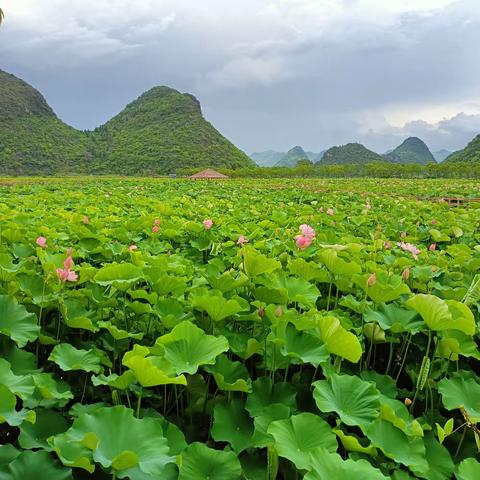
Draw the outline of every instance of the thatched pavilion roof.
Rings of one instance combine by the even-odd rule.
[[[188,178],[193,179],[224,179],[229,178],[229,177],[218,172],[212,169],[207,169],[193,175]]]

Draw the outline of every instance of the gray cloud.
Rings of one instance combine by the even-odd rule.
[[[304,0],[244,0],[240,2],[181,0],[84,0],[80,2],[65,0],[17,0],[5,6],[6,21],[0,32],[0,67],[20,76],[40,89],[62,119],[79,128],[92,128],[107,120],[143,91],[160,83],[193,93],[201,100],[206,117],[235,143],[247,151],[275,148],[283,150],[299,143],[309,150],[320,150],[333,144],[360,141],[380,152],[393,147],[408,135],[419,135],[434,149],[461,147],[480,131],[480,65],[478,49],[480,42],[480,11],[477,0]]]

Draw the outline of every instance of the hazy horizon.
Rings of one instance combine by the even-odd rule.
[[[198,3],[191,0],[175,1],[86,0],[79,6],[65,0],[46,0],[40,5],[32,0],[16,0],[14,4],[2,4],[6,18],[0,32],[0,68],[18,76],[39,90],[62,120],[78,129],[91,129],[103,123],[146,90],[156,85],[167,85],[180,91],[194,94],[200,101],[206,118],[231,141],[247,153],[270,150],[285,151],[299,144],[307,151],[318,152],[334,145],[358,142],[379,153],[393,148],[409,136],[419,136],[433,151],[462,149],[480,130],[480,98],[478,45],[480,41],[480,8],[476,0],[393,0],[387,3],[368,0],[305,0],[271,1],[249,0],[234,5],[215,0]]]

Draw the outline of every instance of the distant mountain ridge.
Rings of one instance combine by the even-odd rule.
[[[432,152],[433,155],[436,161],[439,163],[446,159],[448,156],[452,154],[452,152],[448,150],[444,149],[443,149],[436,151]]]
[[[385,158],[378,154],[368,149],[360,143],[349,143],[345,145],[332,147],[325,152],[321,160],[316,164],[320,165],[343,164],[365,164],[373,162],[380,162],[385,161]]]
[[[163,174],[173,172],[177,169],[194,167],[237,168],[254,166],[252,160],[224,137],[203,117],[199,101],[193,95],[184,94],[165,86],[155,87],[143,94],[105,124],[93,131],[81,132],[67,125],[57,117],[42,95],[27,83],[11,74],[0,70],[0,173],[11,175],[82,173],[95,174]]]
[[[281,152],[273,150],[269,150],[260,152],[253,152],[250,157],[258,166],[263,167],[286,166],[294,166],[292,161],[298,162],[298,160],[307,159],[315,163],[321,159],[326,149],[318,153],[310,151],[304,151],[302,147],[297,146],[286,152]]]
[[[480,135],[477,135],[465,148],[460,150],[453,153],[444,160],[444,162],[455,162],[476,163],[480,163]]]
[[[413,164],[415,163],[425,165],[429,163],[436,163],[436,160],[425,143],[419,137],[409,137],[393,150],[383,156],[388,160],[394,163]]]

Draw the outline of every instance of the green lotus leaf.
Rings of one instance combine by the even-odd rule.
[[[120,329],[109,321],[98,321],[98,327],[106,329],[114,339],[118,341],[123,340],[127,338],[131,338],[139,340],[143,339],[143,332],[135,333],[131,333],[124,330]]]
[[[298,331],[293,324],[288,323],[285,329],[285,333],[284,344],[281,348],[281,354],[302,360],[305,363],[310,363],[316,367],[321,363],[329,360],[330,356],[325,343],[316,335],[307,331]]]
[[[310,455],[310,463],[309,472],[304,476],[304,480],[331,480],[335,479],[350,480],[387,480],[388,477],[384,476],[382,472],[374,467],[366,460],[361,460],[355,461],[351,459],[343,460],[338,454],[331,452],[321,447],[317,447]]]
[[[344,423],[351,426],[358,425],[367,425],[378,417],[380,404],[378,392],[373,384],[362,380],[356,376],[332,374],[328,380],[321,380],[313,383],[314,387],[313,395],[318,408],[322,412],[336,412]]]
[[[339,320],[331,315],[326,317],[320,317],[318,321],[318,325],[322,339],[330,353],[337,355],[351,362],[356,363],[360,360],[362,353],[362,347],[356,335],[342,327]]]
[[[360,375],[362,379],[374,383],[378,391],[382,393],[384,396],[395,399],[398,394],[398,390],[394,379],[387,375],[380,374],[373,370],[363,370]]]
[[[213,439],[218,442],[222,441],[230,443],[234,452],[238,455],[244,450],[252,445],[252,437],[254,430],[252,421],[244,407],[244,401],[238,399],[234,399],[225,404],[220,403],[215,406],[213,414],[213,426],[211,430],[211,434]]]
[[[362,445],[357,437],[353,435],[344,433],[340,428],[334,428],[332,431],[337,435],[346,451],[356,452],[361,453],[372,456],[377,456],[377,449],[371,445],[365,446]]]
[[[102,361],[93,349],[88,350],[78,349],[67,343],[62,343],[54,347],[48,359],[56,363],[63,371],[82,370],[86,372],[93,372],[98,374],[102,369],[100,362]]]
[[[241,272],[238,277],[235,277],[232,272],[225,272],[216,275],[212,273],[206,276],[208,282],[213,289],[220,291],[223,293],[236,289],[243,287],[248,283],[248,277]]]
[[[372,446],[378,448],[388,457],[408,467],[414,473],[423,473],[428,471],[429,467],[426,458],[426,452],[425,445],[422,438],[417,436],[413,437],[409,437],[391,423],[382,419],[376,419],[363,428],[365,435],[370,439]]]
[[[405,302],[408,307],[413,309],[420,314],[429,328],[434,331],[449,330],[459,330],[468,335],[473,335],[476,329],[475,320],[471,311],[466,305],[454,300],[443,300],[433,295],[421,294],[417,294]]]
[[[274,274],[266,281],[262,282],[267,286],[282,291],[286,291],[289,302],[296,302],[306,309],[313,308],[315,305],[320,293],[316,286],[304,279],[285,275],[281,273]]]
[[[23,305],[17,303],[16,298],[6,295],[0,295],[0,334],[4,335],[11,338],[16,343],[18,347],[23,347],[29,342],[31,342],[38,338],[40,331],[37,320],[36,315],[27,311]]]
[[[401,295],[410,293],[410,288],[403,282],[403,278],[398,275],[389,275],[385,272],[379,272],[377,275],[377,281],[372,286],[367,284],[370,274],[358,275],[355,278],[355,283],[367,293],[368,297],[372,299],[376,303],[385,303],[393,301],[401,297]]]
[[[98,386],[105,385],[110,387],[122,390],[128,389],[131,384],[135,381],[136,377],[133,371],[128,370],[119,375],[115,374],[111,374],[107,376],[103,374],[96,376],[93,375],[91,379],[94,386]]]
[[[458,464],[455,472],[455,476],[456,480],[478,480],[480,477],[480,462],[473,458],[467,458]]]
[[[138,267],[129,263],[123,263],[119,264],[113,263],[105,266],[99,269],[94,278],[94,279],[97,284],[105,286],[112,285],[121,290],[125,290],[134,283],[142,279],[143,277],[143,271]]]
[[[310,452],[317,447],[322,447],[329,452],[335,452],[338,447],[336,437],[328,423],[323,420],[320,416],[309,413],[301,413],[286,419],[273,421],[268,428],[267,433],[273,436],[275,440],[275,447],[279,455],[290,460],[299,469],[309,469],[310,465]]]
[[[241,466],[239,461],[233,452],[221,451],[209,448],[202,443],[195,442],[191,444],[182,452],[178,480],[238,480],[241,474]]]
[[[0,358],[0,383],[6,386],[13,394],[18,396],[22,399],[26,399],[34,393],[35,387],[32,376],[30,375],[16,375],[12,372],[10,363],[6,360]]]
[[[40,370],[37,368],[35,355],[32,353],[19,348],[11,341],[10,345],[4,345],[2,351],[2,356],[10,365],[12,372],[16,375],[25,375],[39,372]]]
[[[195,309],[206,312],[211,319],[218,322],[243,310],[243,307],[235,300],[226,300],[223,296],[219,295],[207,294],[209,295],[194,296],[192,299],[192,305]]]
[[[14,393],[13,393],[4,385],[0,383],[0,424],[6,423],[11,426],[20,426],[25,420],[34,424],[36,417],[34,410],[29,411],[25,409],[18,411],[16,409],[17,399]]]
[[[460,355],[466,357],[471,357],[480,360],[480,352],[474,339],[470,336],[458,330],[445,330],[441,332],[441,337],[438,342],[436,352],[436,356],[446,358],[452,361],[457,361]]]
[[[452,478],[452,476],[455,466],[450,455],[449,451],[436,440],[432,432],[426,434],[424,441],[426,449],[426,457],[429,467],[426,473],[422,477],[431,480],[443,480]]]
[[[12,444],[3,444],[5,445],[0,445],[0,467],[4,467],[11,463],[16,458],[20,455],[21,452],[15,448]]]
[[[389,330],[394,333],[410,332],[414,334],[419,332],[425,324],[421,319],[417,318],[417,313],[414,311],[405,309],[393,303],[389,304],[379,304],[376,310],[368,309],[366,310],[364,318],[365,322],[375,322],[384,330]]]
[[[71,328],[79,328],[94,332],[98,331],[98,329],[91,320],[94,316],[94,311],[88,311],[79,300],[73,299],[67,299],[63,301],[62,312],[66,325]]]
[[[3,469],[0,472],[0,480],[27,480],[31,479],[40,480],[68,480],[73,479],[71,469],[56,464],[48,453],[43,451],[24,451]]]
[[[315,262],[308,262],[302,258],[296,258],[288,263],[288,268],[291,274],[301,278],[309,282],[313,280],[317,282],[329,282],[329,277],[327,272],[323,269]]]
[[[184,321],[175,326],[171,332],[157,339],[155,348],[160,347],[163,351],[164,356],[174,367],[177,374],[184,373],[195,374],[201,365],[210,365],[214,364],[217,356],[228,350],[229,346],[227,339],[222,336],[217,336],[207,335],[205,332],[190,321]]]
[[[463,299],[462,298],[462,303],[470,307],[477,303],[480,303],[480,273],[474,276],[471,284],[468,289]]]
[[[175,370],[171,363],[161,357],[154,356],[146,357],[149,351],[145,346],[143,351],[139,351],[136,344],[133,351],[128,352],[124,355],[122,363],[131,370],[140,384],[144,387],[150,387],[160,385],[173,384],[186,385],[186,380],[185,375],[175,376]]]
[[[430,229],[429,231],[431,238],[433,242],[448,242],[451,240],[449,236],[442,232],[436,229]]]
[[[48,441],[64,464],[69,466],[82,468],[92,473],[94,468],[91,462],[100,463],[102,467],[115,474],[117,478],[143,479],[148,478],[160,478],[168,465],[174,462],[175,458],[169,455],[169,447],[163,432],[161,419],[147,418],[138,419],[133,417],[133,411],[123,406],[102,408],[91,414],[83,414],[76,418],[70,428],[64,433],[51,437]]]
[[[55,406],[63,407],[67,402],[73,398],[73,395],[68,386],[65,382],[55,380],[52,374],[42,373],[31,375],[35,386],[35,390],[33,398],[27,402],[26,406],[41,406],[48,408]]]
[[[263,409],[261,414],[254,418],[254,433],[252,437],[252,446],[259,448],[264,448],[273,445],[275,441],[272,435],[268,434],[268,428],[271,423],[276,420],[281,420],[289,418],[290,414],[290,408],[281,404],[271,404]]]
[[[471,421],[475,423],[480,422],[480,382],[466,372],[455,372],[450,378],[443,378],[438,384],[438,390],[442,397],[442,403],[447,410],[464,409]]]
[[[419,422],[412,417],[409,412],[404,403],[396,399],[381,395],[380,398],[380,414],[379,418],[383,419],[391,423],[396,427],[403,431],[408,436],[416,436],[423,437],[423,430]]]
[[[248,371],[242,362],[228,360],[230,359],[224,354],[217,356],[215,365],[205,367],[205,370],[213,375],[217,384],[218,389],[225,391],[232,391],[251,392],[251,382]]]
[[[263,415],[264,409],[272,404],[282,404],[293,410],[296,406],[296,392],[291,384],[284,382],[272,384],[270,377],[260,377],[252,383],[252,393],[248,394],[246,404],[246,408],[252,417]]]
[[[282,267],[281,263],[274,259],[267,257],[256,250],[252,247],[247,246],[242,248],[243,263],[245,272],[250,278],[266,273],[270,273]]]
[[[20,426],[20,434],[18,438],[19,445],[24,449],[40,449],[48,451],[52,450],[50,446],[47,442],[48,437],[64,432],[69,427],[68,423],[62,415],[50,409],[40,409],[36,411],[36,420],[34,424],[24,423]]]
[[[360,265],[354,261],[348,262],[342,258],[338,256],[337,251],[333,249],[325,249],[318,253],[318,256],[320,260],[327,268],[332,274],[337,275],[350,275],[359,274],[362,270]]]

